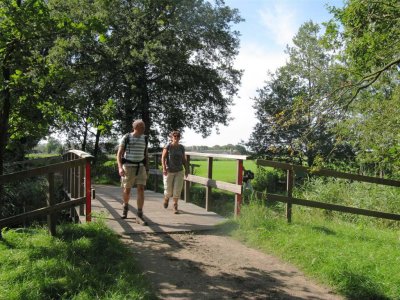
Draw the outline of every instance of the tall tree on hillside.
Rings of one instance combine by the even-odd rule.
[[[305,160],[310,167],[317,156],[326,157],[334,148],[334,136],[330,130],[333,125],[334,116],[332,111],[328,111],[330,88],[337,80],[335,74],[335,64],[331,54],[321,46],[320,26],[310,21],[302,25],[293,40],[294,47],[288,46],[286,52],[290,58],[284,67],[279,68],[262,89],[258,90],[258,96],[255,100],[258,122],[249,142],[249,146],[258,154],[284,159],[295,160],[301,164]]]
[[[5,0],[0,2],[0,66],[1,70],[0,77],[0,175],[3,171],[3,163],[5,159],[21,159],[24,155],[24,150],[35,145],[41,138],[47,134],[49,119],[43,114],[42,107],[49,98],[45,97],[49,71],[46,58],[54,40],[54,27],[45,0]],[[7,153],[11,154],[6,157]]]
[[[206,135],[210,133],[212,126],[220,124],[226,125],[232,98],[237,92],[241,72],[233,68],[233,61],[238,49],[238,33],[231,30],[231,24],[241,21],[237,11],[225,6],[223,1],[218,1],[213,5],[206,1],[190,0],[161,0],[157,1],[149,0],[121,1],[116,0],[107,2],[109,15],[109,29],[106,42],[113,57],[113,61],[110,65],[115,76],[112,85],[116,87],[113,98],[117,100],[118,117],[122,131],[130,131],[132,119],[139,117],[147,123],[146,133],[155,136],[164,135],[173,128],[182,129],[186,126]]]

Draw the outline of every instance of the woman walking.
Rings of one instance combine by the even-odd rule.
[[[186,167],[186,163],[185,150],[184,146],[179,143],[181,136],[179,131],[172,131],[170,135],[171,142],[166,145],[163,150],[162,155],[163,178],[164,188],[164,208],[168,208],[169,202],[169,198],[172,197],[173,199],[173,208],[175,214],[179,213],[178,208],[178,201],[182,190],[184,178],[188,173]],[[185,166],[185,174],[183,169]]]

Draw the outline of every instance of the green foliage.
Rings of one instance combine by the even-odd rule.
[[[118,173],[117,163],[114,155],[112,158],[107,157],[109,156],[105,156],[101,159],[98,159],[95,164],[92,168],[92,177],[95,182],[99,184],[112,184],[116,185],[120,183],[120,177]]]
[[[45,229],[34,229],[2,230],[3,238],[0,242],[0,257],[1,261],[0,270],[0,299],[150,299],[155,298],[137,267],[133,254],[103,222],[93,222],[82,225],[65,225],[57,227],[57,237],[51,237]]]
[[[254,180],[250,181],[255,191],[263,192],[274,193],[281,190],[286,188],[284,184],[280,186],[280,182],[286,182],[285,175],[282,171],[275,169],[269,168],[257,167],[257,171],[256,171]]]
[[[307,274],[330,286],[336,291],[348,299],[397,299],[400,294],[400,268],[398,264],[394,264],[398,259],[398,232],[387,229],[377,229],[369,225],[361,225],[357,226],[345,222],[329,221],[295,210],[292,224],[288,224],[281,213],[277,214],[274,210],[266,207],[264,203],[254,200],[242,207],[241,216],[234,222],[238,226],[230,233],[255,247],[260,248],[298,266]]]
[[[48,191],[48,184],[46,178],[38,178],[34,179],[27,179],[5,185],[3,185],[2,194],[0,195],[1,201],[3,204],[0,209],[0,214],[1,218],[5,218],[14,215],[40,208],[45,207],[46,205],[46,195]]]
[[[336,67],[337,61],[330,51],[323,48],[323,38],[320,32],[320,26],[310,21],[302,25],[293,39],[294,47],[288,47],[286,52],[289,56],[288,62],[277,70],[266,83],[264,87],[258,90],[258,96],[255,100],[255,107],[258,121],[248,144],[257,155],[270,159],[275,158],[300,164],[306,163],[311,167],[317,157],[328,158],[341,157],[352,152],[347,149],[337,147],[332,129],[338,117],[337,112],[326,99],[332,93],[339,78],[336,73]]]
[[[400,11],[400,3],[396,0],[385,0],[381,1],[363,0],[349,0],[343,8],[330,8],[335,18],[340,24],[343,31],[341,35],[342,41],[345,46],[344,53],[354,74],[366,75],[385,67],[396,60],[399,62],[400,44],[400,21],[399,17]],[[331,29],[332,34],[336,30],[335,38],[339,32],[339,27],[336,26]],[[396,63],[392,70],[396,72]]]
[[[18,1],[14,0],[0,1],[0,92],[0,118],[1,122],[0,141],[0,174],[2,171],[3,161],[21,160],[27,150],[32,148],[40,139],[48,133],[49,125],[52,120],[40,109],[41,103],[49,100],[50,95],[49,71],[46,58],[55,38],[54,22],[51,18],[45,1],[37,0]]]

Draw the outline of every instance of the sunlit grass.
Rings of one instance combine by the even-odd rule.
[[[400,299],[400,235],[398,231],[391,229],[380,229],[365,225],[357,225],[343,221],[333,221],[315,217],[311,217],[303,212],[294,210],[292,225],[288,224],[281,210],[278,214],[275,209],[269,208],[254,199],[251,203],[242,207],[240,218],[233,222],[237,227],[229,233],[255,247],[276,255],[287,261],[296,265],[307,274],[330,286],[336,291],[349,299]]]
[[[229,182],[234,183],[236,182],[237,172],[237,160],[213,160],[213,179],[221,181]],[[208,163],[206,160],[191,160],[191,163],[196,164],[201,166],[195,168],[195,175],[205,177],[207,177],[207,173]],[[247,160],[243,162],[244,169],[252,170],[255,174],[257,167],[255,161],[251,160]]]
[[[149,299],[153,298],[150,289],[136,264],[133,253],[119,240],[117,236],[100,221],[79,225],[64,225],[58,226],[57,237],[51,237],[45,229],[38,228],[29,229],[3,230],[3,238],[0,242],[0,299]]]

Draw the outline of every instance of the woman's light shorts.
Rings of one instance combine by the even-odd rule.
[[[173,172],[168,172],[166,176],[165,175],[163,176],[164,188],[164,196],[170,198],[171,196],[174,198],[180,198],[184,180],[184,171],[182,170],[183,171]]]
[[[126,188],[130,188],[135,185],[146,185],[147,177],[145,166],[141,165],[139,169],[138,175],[136,175],[136,171],[137,167],[135,166],[127,166],[123,165],[123,169],[125,173],[125,176],[121,177],[121,187]]]

